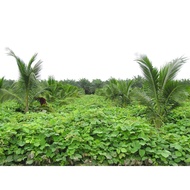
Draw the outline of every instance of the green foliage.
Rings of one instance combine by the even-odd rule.
[[[160,127],[165,121],[167,115],[169,111],[179,104],[180,100],[185,97],[184,86],[179,83],[178,81],[174,81],[175,76],[176,76],[183,64],[184,63],[186,62],[186,58],[181,57],[174,60],[170,62],[165,65],[159,70],[153,66],[151,62],[148,58],[147,56],[141,56],[137,61],[142,71],[145,78],[144,92],[140,92],[137,88],[137,91],[135,93],[139,100],[142,104],[146,105],[149,111],[149,118],[154,122],[155,126]]]
[[[143,106],[128,106],[127,108],[115,107],[111,100],[106,100],[102,96],[88,95],[77,99],[67,105],[61,106],[57,106],[56,112],[48,113],[41,112],[37,113],[28,112],[28,114],[14,113],[15,102],[8,102],[2,105],[0,119],[0,165],[31,165],[35,166],[42,165],[62,166],[73,165],[95,165],[99,166],[114,165],[128,166],[137,165],[190,165],[190,138],[190,121],[187,117],[185,120],[177,119],[175,124],[169,123],[158,130],[149,124],[142,116],[145,110]]]
[[[183,104],[180,104],[182,105],[174,109],[169,113],[168,118],[168,122],[176,124],[177,122],[187,120],[185,119],[190,119],[190,101],[185,101],[187,102],[183,102]]]

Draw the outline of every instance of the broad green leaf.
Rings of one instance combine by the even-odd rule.
[[[155,150],[150,148],[151,147],[147,147],[145,150],[147,151],[145,152],[151,152],[149,153],[155,152]]]
[[[71,156],[71,159],[78,160],[83,157],[79,154],[74,154],[76,155]]]
[[[62,161],[63,158],[56,158],[56,161]]]
[[[28,160],[27,159],[26,164],[30,165],[35,161],[31,160]]]
[[[119,155],[121,151],[120,149],[116,149],[116,151]]]
[[[138,151],[139,149],[136,147],[135,147],[131,149],[131,153],[134,153]]]
[[[145,154],[145,150],[140,149],[139,152],[140,157],[141,155],[141,159]]]
[[[118,132],[114,132],[110,134],[110,137],[117,137],[119,133]]]
[[[180,150],[183,148],[178,144],[175,144],[174,147],[175,149]]]
[[[119,157],[120,159],[126,156],[124,155],[126,154],[121,153],[120,155],[119,153]]]
[[[144,141],[139,141],[139,144],[142,145],[142,146],[146,144],[146,142]]]
[[[138,135],[138,138],[140,138],[144,140],[149,140],[149,138],[143,133],[142,133]]]
[[[17,144],[22,147],[23,146],[25,145],[25,142],[23,141],[19,141]]]
[[[115,162],[113,160],[108,160],[109,165],[111,165]]]
[[[133,148],[131,149],[131,153],[134,153],[138,151],[141,147],[140,143],[137,141],[136,141],[132,143]]]
[[[109,154],[107,154],[105,155],[107,159],[112,159],[112,156]]]
[[[98,129],[97,129],[93,131],[93,134],[102,134],[104,132],[102,130]]]
[[[169,157],[171,154],[172,153],[166,150],[161,150],[163,151],[158,151],[159,155],[160,154],[165,158]]]
[[[189,158],[184,161],[189,164],[190,162],[190,158]]]
[[[182,156],[181,152],[177,151],[175,151],[175,155],[178,157],[181,157]]]
[[[24,132],[29,133],[31,131],[27,128],[23,128],[23,130]]]
[[[12,162],[13,160],[13,156],[11,155],[7,157],[6,161],[8,162]]]
[[[121,126],[121,130],[124,131],[126,131],[128,127],[126,126]]]
[[[126,148],[122,148],[120,149],[122,153],[126,153],[127,152]]]
[[[179,158],[177,158],[173,160],[177,163],[178,163],[182,160]]]
[[[17,155],[21,153],[21,149],[17,149],[15,152]]]
[[[34,146],[39,147],[40,145],[40,143],[39,142],[35,142],[34,145]]]

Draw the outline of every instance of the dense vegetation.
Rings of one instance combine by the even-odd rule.
[[[145,107],[141,106],[130,106],[124,108],[113,106],[111,101],[106,101],[103,97],[94,95],[87,95],[80,98],[65,100],[65,105],[60,106],[56,106],[54,111],[48,113],[44,112],[29,112],[25,114],[13,112],[17,104],[13,102],[8,102],[3,105],[0,119],[1,121],[0,127],[1,131],[0,136],[1,137],[0,160],[0,165],[190,165],[190,149],[189,145],[190,141],[189,137],[190,133],[190,111],[189,107],[190,103],[186,103],[183,107],[175,110],[170,116],[170,123],[165,124],[160,130],[150,125],[148,121],[143,117],[145,113]]]
[[[39,74],[41,67],[41,61],[38,61],[32,68],[32,64],[35,60],[37,55],[36,53],[26,65],[20,58],[16,56],[12,50],[8,49],[8,53],[16,59],[20,74],[20,78],[16,81],[6,80],[4,77],[0,79],[0,98],[1,102],[0,123],[0,165],[85,165],[144,165],[148,166],[167,165],[190,165],[190,111],[189,88],[190,84],[189,80],[176,81],[174,78],[184,62],[185,58],[176,59],[166,65],[159,70],[153,66],[147,56],[141,56],[137,61],[143,71],[144,77],[137,76],[132,80],[119,80],[112,78],[107,81],[103,81],[96,79],[91,82],[86,79],[82,79],[78,81],[71,80],[57,81],[51,76],[47,80],[39,80]]]

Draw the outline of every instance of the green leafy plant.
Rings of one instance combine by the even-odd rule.
[[[104,97],[92,95],[86,95],[76,99],[72,103],[62,106],[57,106],[57,111],[50,113],[38,112],[40,113],[30,112],[24,114],[13,112],[15,104],[14,102],[7,102],[2,107],[2,118],[0,114],[0,165],[18,165],[23,166],[27,165],[40,166],[46,165],[51,166],[85,166],[89,165],[98,166],[105,166],[109,165],[118,166],[137,166],[142,165],[151,166],[164,165],[162,166],[173,165],[190,165],[190,150],[189,145],[190,123],[190,119],[179,119],[176,124],[170,123],[164,126],[159,130],[151,125],[143,118],[133,115],[137,111],[143,109],[143,107],[129,106],[125,108],[113,106],[112,100],[105,100]]]

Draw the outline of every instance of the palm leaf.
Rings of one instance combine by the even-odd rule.
[[[39,79],[40,75],[40,71],[42,70],[42,65],[41,67],[42,62],[40,59],[34,66],[32,70],[32,71],[35,75],[35,78],[38,79]]]
[[[3,86],[4,80],[4,78],[3,76],[0,80],[0,90]]]
[[[159,79],[161,90],[164,90],[165,86],[166,85],[168,81],[170,81],[174,79],[184,63],[185,63],[187,59],[183,57],[180,57],[165,65],[160,69],[159,76],[160,76]]]
[[[3,102],[9,100],[17,100],[19,103],[23,104],[23,102],[21,98],[14,93],[9,91],[5,89],[0,89],[1,97],[0,96],[0,101]]]
[[[144,76],[148,83],[150,89],[154,95],[154,97],[157,101],[158,97],[158,92],[157,94],[159,87],[159,73],[157,69],[153,67],[151,62],[150,61],[147,56],[143,55],[138,59],[136,60],[137,62],[140,66]]]
[[[30,70],[32,63],[35,61],[38,54],[37,53],[33,55],[30,60],[28,64],[28,70]]]
[[[165,98],[165,104],[166,106],[168,102],[169,103],[172,100],[178,100],[176,101],[180,102],[180,100],[184,100],[186,98],[187,94],[185,91],[186,88],[187,87],[179,83],[181,82],[178,81],[170,81],[166,84],[165,89],[164,94],[163,94]]]

